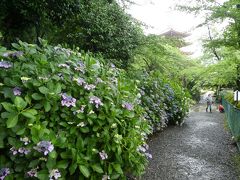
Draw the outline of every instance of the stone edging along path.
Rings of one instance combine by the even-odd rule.
[[[235,170],[233,161],[233,156],[237,154],[237,148],[232,143],[230,134],[224,127],[224,115],[213,109],[213,113],[206,113],[202,104],[195,107],[195,111],[191,112],[185,123],[181,126],[169,127],[164,131],[153,136],[149,142],[150,152],[154,157],[150,161],[145,174],[139,179],[144,180],[217,180],[235,180],[239,179]]]

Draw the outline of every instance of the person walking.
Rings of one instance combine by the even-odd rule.
[[[213,104],[213,100],[211,94],[208,94],[207,98],[206,99],[207,104],[206,111],[207,112],[208,112],[208,108],[211,114],[212,110],[211,105]]]

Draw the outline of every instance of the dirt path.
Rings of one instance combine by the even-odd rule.
[[[205,113],[205,106],[198,105],[194,109],[181,127],[171,127],[151,138],[149,143],[151,152],[154,158],[150,162],[145,174],[140,180],[234,180],[238,179],[232,160],[233,156],[238,152],[235,146],[231,144],[231,136],[224,128],[224,115],[213,109],[213,113]]]

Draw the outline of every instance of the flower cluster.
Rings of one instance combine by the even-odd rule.
[[[37,145],[37,146],[33,148],[39,152],[44,153],[42,154],[46,155],[51,152],[53,151],[54,147],[51,143],[52,142],[46,141],[40,141]]]
[[[37,169],[32,169],[26,173],[28,174],[27,175],[30,177],[37,177]]]
[[[13,155],[15,155],[19,153],[20,154],[25,154],[26,155],[30,153],[31,151],[30,150],[23,147],[21,147],[18,149],[15,148],[15,147],[11,147],[13,148],[10,148],[10,152],[11,151]]]
[[[95,96],[92,96],[88,99],[90,99],[89,103],[94,104],[95,104],[95,107],[98,108],[100,108],[98,107],[103,105],[103,104],[100,99],[101,98],[99,98]]]
[[[50,173],[49,176],[50,180],[55,180],[61,177],[61,174],[58,169],[54,169],[49,172]]]
[[[12,67],[12,63],[7,61],[0,61],[0,68],[2,68],[7,69]]]
[[[86,68],[85,64],[81,61],[78,61],[77,66],[76,65],[74,69],[77,71],[79,71],[83,73],[84,75],[85,71],[85,67]]]
[[[147,144],[143,144],[143,145],[138,147],[137,150],[139,152],[145,155],[146,157],[151,159],[152,157],[152,155],[146,151],[150,148],[149,147]]]
[[[27,137],[23,137],[25,138],[20,138],[20,141],[24,142],[24,145],[26,145],[30,143],[31,142],[29,138]]]
[[[16,87],[14,88],[13,89],[13,94],[16,96],[20,96],[22,92],[21,93],[21,88],[17,87]]]
[[[123,108],[127,108],[126,109],[131,111],[132,109],[133,111],[133,107],[134,108],[132,104],[127,102],[124,102],[122,105]]]
[[[103,175],[102,180],[109,180],[110,178],[111,177],[107,175]]]
[[[18,51],[14,52],[7,52],[2,55],[5,57],[18,57],[23,55],[23,52],[21,51]]]
[[[96,88],[96,86],[92,84],[86,84],[84,87],[84,89],[88,90],[92,90]]]
[[[4,180],[5,177],[10,174],[10,172],[9,168],[4,168],[0,169],[0,180]]]
[[[103,149],[101,153],[100,151],[99,153],[101,160],[104,160],[108,158],[108,155]]]
[[[62,106],[70,107],[71,106],[75,107],[76,105],[76,99],[70,96],[69,96],[65,93],[63,93],[62,96],[62,101],[61,102]]]

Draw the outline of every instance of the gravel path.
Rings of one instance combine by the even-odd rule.
[[[150,153],[152,153],[153,157],[150,162],[145,174],[140,180],[234,180],[238,179],[232,160],[233,156],[237,154],[237,150],[231,141],[231,135],[224,128],[224,115],[213,109],[213,113],[206,113],[203,105],[197,105],[193,110],[182,126],[170,127],[150,138],[149,147],[150,145]]]

